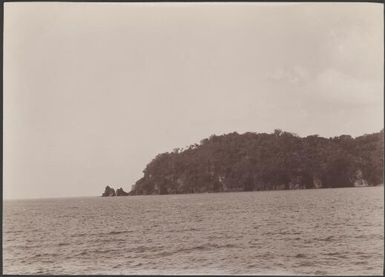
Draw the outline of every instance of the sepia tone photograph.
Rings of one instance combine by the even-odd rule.
[[[4,7],[3,46],[3,156],[2,273],[8,275],[283,275],[325,276],[336,275],[375,276],[384,274],[384,5],[376,3],[217,2],[5,2]]]

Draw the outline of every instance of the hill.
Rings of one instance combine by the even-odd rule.
[[[384,143],[384,136],[383,131],[353,138],[347,134],[332,138],[325,138],[313,135],[302,138],[294,134],[276,129],[273,133],[249,133],[239,134],[235,132],[219,136],[214,135],[207,139],[203,139],[199,144],[194,144],[183,150],[179,149],[157,155],[144,169],[144,176],[135,183],[129,195],[162,194],[216,192],[266,190],[322,188],[364,186],[375,186],[383,183]]]

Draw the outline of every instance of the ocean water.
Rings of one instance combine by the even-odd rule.
[[[103,198],[99,197],[79,198],[5,201],[3,213],[3,273],[8,274],[230,274],[369,275],[383,275],[384,257],[384,187],[365,187],[359,188],[221,193]]]

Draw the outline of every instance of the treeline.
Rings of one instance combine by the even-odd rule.
[[[239,134],[235,132],[219,136],[214,135],[184,150],[176,149],[172,152],[157,155],[145,168],[143,178],[137,181],[128,195],[190,193],[207,192],[242,191],[287,189],[327,188],[336,187],[371,186],[383,184],[383,171],[384,139],[383,129],[381,132],[353,138],[347,134],[332,138],[325,138],[313,135],[302,138],[294,134],[276,129],[273,133],[251,133]]]
[[[160,154],[148,164],[144,171],[144,176],[136,182],[130,194],[160,194],[235,191],[242,191],[311,188],[347,187],[358,186],[373,186],[383,183],[383,170],[384,136],[383,131],[354,138],[348,135],[344,135],[332,138],[325,138],[314,135],[302,138],[294,134],[276,129],[272,134],[260,133],[246,133],[241,135],[236,132],[219,136],[214,135],[184,150],[176,149],[172,152]]]

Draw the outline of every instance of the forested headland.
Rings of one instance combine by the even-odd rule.
[[[249,133],[239,134],[235,132],[219,136],[214,135],[184,149],[178,149],[157,155],[146,167],[143,172],[144,176],[135,183],[129,193],[124,192],[120,187],[115,194],[114,188],[106,187],[105,196],[192,193],[270,190],[326,188],[365,186],[375,186],[383,183],[384,145],[384,134],[382,129],[379,133],[367,134],[354,138],[349,135],[343,135],[331,138],[326,138],[315,135],[300,138],[295,134],[276,129],[273,133]]]

